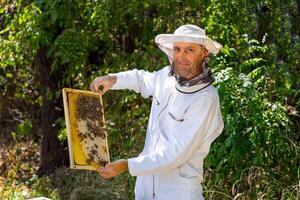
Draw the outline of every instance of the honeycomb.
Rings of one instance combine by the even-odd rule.
[[[68,140],[70,163],[70,168],[79,169],[95,170],[105,165],[109,160],[109,153],[107,139],[107,132],[105,126],[104,113],[101,94],[94,92],[81,90],[77,90],[68,88],[64,88],[63,93],[65,116]]]

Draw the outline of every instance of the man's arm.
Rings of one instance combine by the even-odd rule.
[[[219,111],[216,102],[209,98],[202,98],[195,102],[196,106],[193,108],[184,121],[181,126],[176,129],[171,130],[174,137],[170,138],[168,144],[166,144],[164,148],[147,155],[140,156],[126,160],[122,159],[108,164],[103,168],[98,170],[100,176],[107,178],[111,178],[118,175],[127,170],[129,170],[130,174],[134,176],[141,175],[149,175],[166,171],[170,169],[175,168],[185,163],[196,150],[201,146],[204,154],[208,153],[211,144],[221,132],[223,128],[223,122]]]
[[[103,94],[110,89],[111,89],[116,82],[117,80],[117,76],[113,75],[108,75],[106,76],[102,76],[95,78],[91,84],[90,85],[90,90],[95,91],[99,91],[100,86],[104,87],[102,89],[102,94]]]
[[[90,89],[94,91],[98,91],[99,87],[102,86],[103,88],[102,94],[103,92],[104,94],[107,90],[112,89],[130,89],[142,94],[142,96],[146,98],[154,94],[154,86],[155,82],[156,72],[146,72],[148,71],[134,69],[129,71],[121,72],[115,74],[111,74],[107,76],[96,77],[90,86]]]
[[[161,148],[149,154],[143,155],[133,158],[128,159],[128,166],[130,174],[134,176],[155,174],[164,172],[182,165],[194,154],[197,149],[203,148],[204,153],[208,153],[211,144],[221,132],[223,128],[223,123],[218,105],[218,100],[216,99],[203,96],[193,103],[194,104],[193,109],[189,109],[184,121],[174,129],[168,131],[172,131],[172,137],[169,137]]]
[[[102,176],[104,178],[108,179],[116,176],[127,170],[128,170],[128,161],[124,159],[121,159],[111,163],[107,163],[105,167],[104,168],[100,168],[97,170],[100,176]]]

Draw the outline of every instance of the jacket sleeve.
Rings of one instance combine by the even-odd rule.
[[[134,69],[129,71],[121,72],[111,75],[115,75],[117,76],[117,80],[116,82],[111,89],[114,90],[125,89],[129,89],[133,90],[137,93],[141,93],[144,98],[146,98],[152,95],[153,95],[155,78],[156,76],[156,72],[146,72],[148,71]]]
[[[223,129],[223,123],[220,111],[218,99],[211,98],[206,96],[203,96],[192,103],[192,108],[187,113],[183,122],[177,127],[172,130],[172,137],[165,139],[161,135],[159,139],[164,139],[164,145],[150,154],[138,156],[138,157],[128,159],[128,165],[130,174],[134,176],[155,174],[164,172],[171,169],[178,167],[186,162],[193,154],[198,149],[204,146],[206,147],[205,151],[209,152],[210,145],[221,133]]]

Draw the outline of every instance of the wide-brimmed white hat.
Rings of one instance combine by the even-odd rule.
[[[155,37],[155,42],[162,51],[166,53],[171,64],[173,61],[173,43],[176,42],[187,42],[199,44],[203,45],[207,50],[209,53],[216,54],[219,52],[222,47],[222,45],[215,41],[214,41],[205,35],[205,30],[204,30],[199,27],[195,25],[187,24],[189,25],[183,25],[176,29],[174,33],[172,34],[160,34]]]

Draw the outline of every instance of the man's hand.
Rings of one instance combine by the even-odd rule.
[[[108,179],[116,176],[127,170],[128,170],[128,161],[124,159],[122,159],[111,163],[107,163],[104,167],[97,170],[100,176],[106,179]]]
[[[90,90],[95,91],[99,91],[99,87],[102,86],[102,94],[103,94],[107,91],[116,83],[117,79],[117,77],[112,75],[108,75],[106,76],[102,76],[95,78],[91,84],[90,85]]]

